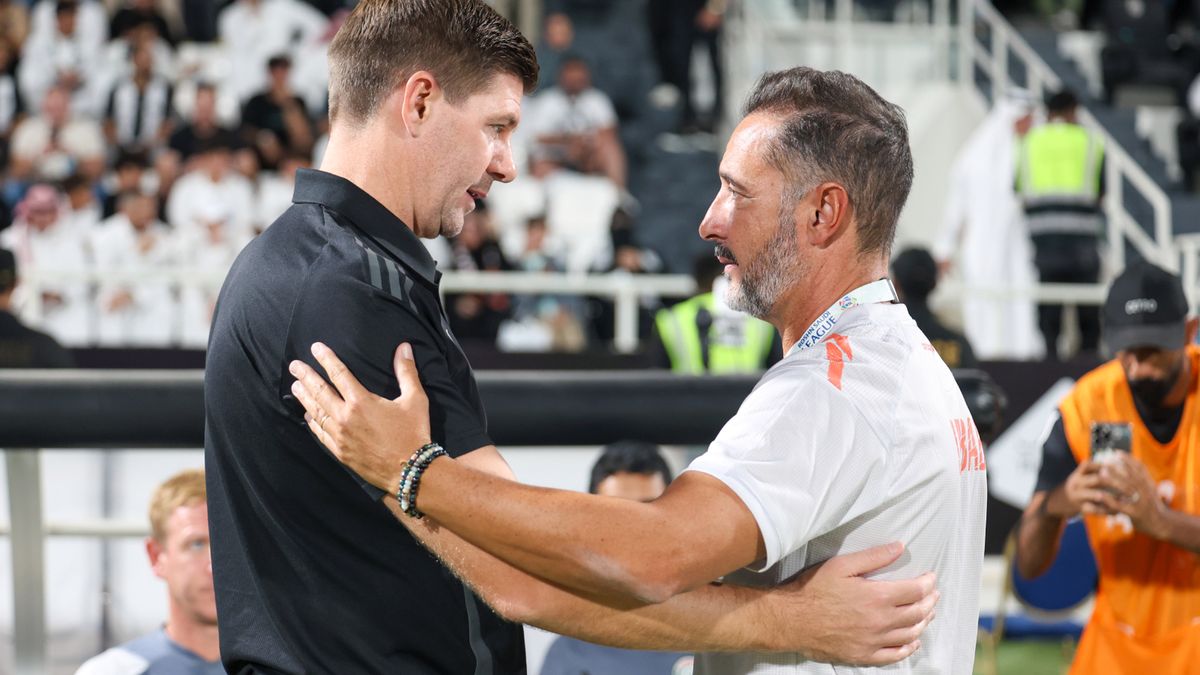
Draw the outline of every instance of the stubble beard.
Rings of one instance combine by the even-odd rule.
[[[802,261],[797,257],[795,228],[790,222],[781,219],[776,233],[765,246],[758,259],[748,264],[739,264],[741,280],[731,280],[726,293],[726,303],[731,308],[762,320],[769,320],[781,296],[803,276],[804,268]]]

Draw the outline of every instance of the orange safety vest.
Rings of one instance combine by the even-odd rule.
[[[1085,526],[1099,569],[1099,585],[1094,610],[1081,638],[1070,673],[1074,675],[1178,675],[1200,672],[1200,555],[1137,532],[1117,517],[1085,516]],[[1132,455],[1145,464],[1161,493],[1171,493],[1170,508],[1200,516],[1200,407],[1197,402],[1200,348],[1188,346],[1191,382],[1178,432],[1167,444],[1157,442],[1136,411],[1123,369],[1113,360],[1085,375],[1060,405],[1065,434],[1076,461],[1081,462],[1090,457],[1091,422],[1127,422],[1132,424]]]

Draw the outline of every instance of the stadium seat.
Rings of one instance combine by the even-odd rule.
[[[1073,618],[1074,611],[1093,596],[1098,582],[1098,571],[1083,521],[1077,518],[1069,521],[1064,529],[1057,554],[1049,569],[1043,575],[1030,579],[1021,576],[1016,564],[1016,530],[1011,533],[1005,547],[1006,576],[1000,601],[995,617],[980,617],[980,642],[984,651],[981,665],[993,674],[997,672],[996,654],[999,643],[1004,639],[1036,639],[1059,638],[1072,641],[1078,640],[1084,627]],[[1007,606],[1010,595],[1023,608],[1023,614],[1007,616]]]
[[[1119,88],[1128,85],[1159,87],[1167,89],[1174,102],[1182,105],[1186,89],[1192,78],[1192,70],[1181,55],[1171,49],[1170,30],[1167,12],[1163,3],[1141,0],[1104,0],[1103,17],[1108,43],[1101,52],[1101,67],[1106,101],[1113,105]]]

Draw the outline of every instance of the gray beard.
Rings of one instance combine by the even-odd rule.
[[[726,293],[726,303],[731,308],[762,320],[768,320],[781,295],[803,275],[802,262],[797,258],[795,230],[781,222],[777,233],[767,245],[760,258],[751,265],[741,266],[742,276],[740,282],[730,282]]]

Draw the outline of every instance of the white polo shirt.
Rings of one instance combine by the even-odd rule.
[[[907,545],[903,556],[875,577],[900,580],[935,570],[941,597],[935,618],[921,638],[922,646],[912,657],[886,668],[851,668],[808,661],[798,654],[709,654],[696,657],[696,674],[870,673],[971,673],[975,652],[986,505],[986,484],[982,444],[953,376],[901,304],[868,304],[848,309],[825,339],[808,348],[796,350],[769,370],[705,453],[688,467],[717,477],[740,497],[757,521],[768,554],[765,561],[726,577],[725,582],[753,586],[776,586],[828,558],[898,540]]]

